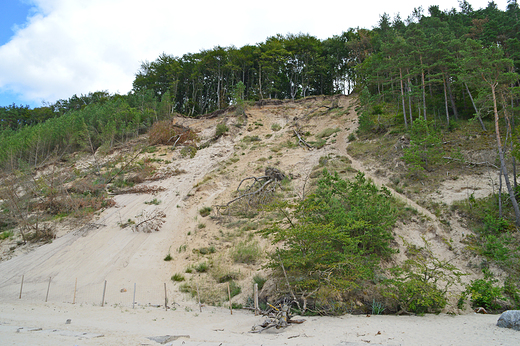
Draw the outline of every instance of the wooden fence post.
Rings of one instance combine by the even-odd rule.
[[[102,302],[101,306],[104,307],[104,303],[106,290],[107,281],[105,279],[104,286],[103,295]]]
[[[198,282],[196,283],[197,293],[199,308],[200,312],[202,312],[202,308],[200,298],[199,287]]]
[[[254,286],[254,302],[255,316],[258,315],[259,309],[259,305],[258,288],[258,283],[255,283]]]
[[[167,292],[166,287],[166,283],[164,283],[164,287],[165,299],[165,310],[169,309],[168,308],[167,303],[168,303]]]
[[[75,281],[74,295],[73,300],[73,304],[75,304],[76,297],[77,285],[77,277]]]
[[[132,307],[134,310],[135,306],[135,302],[136,288],[136,283],[134,283],[134,289],[133,298]]]
[[[24,279],[24,275],[22,275],[21,285],[20,290],[19,299],[21,299],[23,286]]]
[[[229,300],[229,306],[231,315],[233,314],[232,309],[231,296],[230,292],[230,288],[229,281],[227,283],[228,294]]]
[[[45,302],[49,301],[48,300],[49,291],[50,289],[51,278],[50,276],[49,280],[47,292]]]

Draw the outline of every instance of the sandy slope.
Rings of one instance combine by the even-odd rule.
[[[139,345],[156,343],[144,337],[162,335],[190,335],[190,339],[179,340],[173,344],[208,342],[238,345],[338,345],[374,343],[393,345],[459,345],[494,344],[513,345],[520,335],[516,332],[495,327],[497,316],[470,315],[451,317],[446,315],[418,317],[374,316],[345,316],[338,318],[311,318],[302,325],[292,327],[284,331],[249,334],[249,328],[262,320],[247,312],[237,311],[230,317],[228,309],[206,308],[200,314],[195,303],[179,291],[178,286],[170,280],[172,274],[184,271],[187,265],[201,259],[192,250],[202,246],[216,245],[218,258],[223,258],[235,244],[217,241],[222,231],[216,222],[205,218],[206,229],[198,230],[200,207],[227,202],[240,180],[248,176],[261,174],[264,165],[273,165],[299,176],[293,183],[295,192],[302,191],[305,179],[320,158],[330,154],[347,156],[347,137],[357,126],[352,98],[342,97],[339,105],[352,110],[344,117],[328,118],[326,122],[318,116],[306,117],[320,112],[319,100],[314,104],[301,103],[255,107],[248,110],[248,124],[261,124],[244,130],[233,126],[234,117],[226,118],[231,132],[208,148],[198,151],[195,159],[183,158],[169,150],[167,158],[173,160],[165,169],[181,168],[187,172],[149,185],[162,185],[166,190],[156,195],[132,194],[114,196],[117,206],[104,211],[92,225],[78,228],[35,250],[0,263],[0,345],[34,344],[43,345]],[[440,238],[445,237],[460,240],[460,232],[446,235],[433,214],[402,196],[398,196],[432,220],[429,225],[404,226],[398,232],[409,241],[421,246],[423,236],[432,241],[436,252],[447,259],[454,256]],[[291,136],[295,117],[304,129],[317,133],[326,128],[341,128],[335,140],[321,150],[283,149],[274,153],[272,148]],[[166,222],[160,232],[148,233],[133,232],[131,228],[121,228],[118,223],[134,218],[144,211],[162,210],[167,214]],[[201,138],[210,138],[219,119],[198,120],[180,118],[175,121],[199,130]],[[249,286],[253,274],[260,266],[238,266],[243,286]],[[245,135],[262,137],[261,145],[241,149],[241,140]],[[379,184],[386,183],[370,173],[370,168],[352,158],[352,167],[365,172]],[[165,287],[169,305],[176,302],[177,311],[165,311],[148,305],[164,305]],[[143,203],[153,198],[162,200],[159,206]],[[277,123],[283,128],[280,132],[272,132],[271,125]],[[136,286],[136,309],[132,309],[134,283]],[[170,263],[162,260],[169,252],[175,258]],[[24,280],[22,300],[18,300],[23,274]],[[106,280],[105,307],[100,307]],[[233,164],[228,159],[236,153],[238,158]],[[246,289],[237,299],[242,299],[250,292]],[[187,252],[175,251],[186,244]],[[31,328],[42,328],[42,331],[27,331]],[[460,258],[460,266],[468,259]],[[71,318],[72,324],[64,323]]]

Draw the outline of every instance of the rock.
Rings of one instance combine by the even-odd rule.
[[[515,330],[520,331],[520,310],[508,310],[504,312],[503,312],[499,319],[498,318],[497,325],[498,327],[507,328],[511,328]]]

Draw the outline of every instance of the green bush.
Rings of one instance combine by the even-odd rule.
[[[0,234],[0,240],[2,240],[12,237],[14,233],[13,232],[12,230],[8,230],[10,231],[5,231],[1,233]]]
[[[267,280],[258,274],[253,277],[253,282],[257,284],[258,284],[258,290],[260,290],[262,289],[264,285]]]
[[[433,253],[428,242],[424,240],[426,247],[419,247],[406,243],[408,258],[403,265],[394,267],[390,269],[391,278],[383,281],[383,285],[382,294],[393,302],[397,311],[402,312],[411,312],[421,314],[429,312],[439,312],[448,304],[447,294],[448,288],[456,283],[460,283],[460,278],[463,274],[453,265],[446,261],[439,260]],[[442,281],[443,286],[439,286]]]
[[[274,123],[271,125],[271,129],[274,131],[278,131],[282,128],[281,127],[279,124],[275,123]]]
[[[177,273],[175,274],[171,277],[171,279],[172,281],[177,282],[181,282],[185,280],[185,279],[184,275],[180,274],[181,273]]]
[[[500,306],[497,302],[498,299],[503,299],[502,293],[502,289],[494,284],[498,282],[498,280],[490,279],[478,279],[472,281],[467,287],[466,294],[469,295],[473,308],[482,307],[486,309],[495,310],[500,308]]]
[[[328,138],[329,137],[335,133],[342,131],[338,128],[333,128],[335,129],[329,128],[327,128],[323,130],[323,131],[316,135],[316,138],[320,138],[320,139],[324,138]]]
[[[173,259],[171,255],[172,254],[168,254],[164,259],[164,261],[171,261]]]
[[[210,207],[204,207],[199,210],[199,214],[203,217],[207,217],[206,216],[210,215],[210,214],[212,210],[212,208]]]
[[[218,125],[217,123],[215,137],[219,137],[228,132],[229,130],[229,128],[223,123],[219,123]]]
[[[181,149],[180,153],[182,157],[190,156],[188,157],[193,158],[194,158],[197,152],[197,148],[195,146],[189,145],[190,146],[185,146]]]
[[[196,265],[194,269],[198,272],[201,273],[207,272],[209,268],[209,266],[206,262],[202,262],[197,265]]]

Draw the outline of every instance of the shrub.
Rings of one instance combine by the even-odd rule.
[[[472,303],[472,307],[483,307],[486,309],[496,310],[501,307],[497,302],[498,299],[503,299],[502,295],[502,291],[500,287],[494,286],[497,280],[489,279],[478,279],[471,282],[467,287],[466,292],[470,297]]]
[[[211,247],[203,247],[198,249],[199,253],[203,255],[215,253],[216,251],[215,247],[213,246],[209,246]]]
[[[171,261],[173,259],[171,255],[172,254],[168,254],[164,259],[164,261]]]
[[[218,125],[217,123],[215,137],[219,137],[223,135],[224,134],[229,131],[229,128],[223,123],[219,123]]]
[[[178,273],[174,274],[171,278],[172,281],[177,282],[181,282],[185,280],[185,278],[182,274]]]
[[[187,146],[185,146],[181,149],[180,153],[182,157],[190,156],[188,157],[193,158],[194,158],[197,152],[197,148],[195,146],[191,145]]]
[[[162,202],[156,198],[152,199],[154,200],[144,202],[145,204],[150,205],[158,205]]]
[[[231,298],[235,297],[236,296],[241,293],[241,287],[234,281],[229,281],[229,286]],[[227,286],[225,289],[227,294],[227,288]],[[228,298],[225,300],[229,300],[229,296]],[[225,295],[227,296],[229,295]]]
[[[351,142],[356,140],[356,137],[354,133],[350,133],[348,137],[348,141]]]
[[[316,135],[316,138],[322,139],[323,138],[327,138],[331,136],[331,135],[340,131],[342,131],[338,128],[333,129],[331,128],[327,128],[323,130],[323,131]]]
[[[0,234],[0,240],[2,240],[12,237],[14,233],[13,232],[12,230],[8,230],[10,231],[5,231],[1,233]]]
[[[406,260],[402,266],[397,266],[390,269],[393,278],[384,281],[383,295],[392,300],[396,305],[397,310],[401,312],[411,312],[421,314],[428,312],[438,312],[448,304],[447,294],[448,288],[455,283],[460,282],[460,278],[463,274],[453,265],[446,261],[442,261],[435,257],[429,243],[423,239],[425,243],[424,248],[414,246],[405,242],[409,259]],[[444,282],[444,287],[438,287],[439,282]]]
[[[282,128],[281,127],[279,124],[275,123],[274,123],[271,125],[271,129],[274,131],[278,131]]]
[[[175,131],[170,120],[159,121],[154,123],[148,132],[149,136],[149,142],[151,145],[164,144],[168,144],[168,142],[172,136],[175,136]]]
[[[261,250],[259,244],[255,241],[250,243],[243,241],[237,244],[232,252],[232,257],[235,262],[238,263],[254,264],[260,258],[261,254]]]
[[[258,290],[260,290],[262,289],[264,285],[267,280],[258,274],[253,277],[253,282],[257,284],[258,284]]]
[[[207,272],[209,268],[209,266],[206,262],[202,262],[197,265],[196,265],[194,269],[198,272],[201,273]]]
[[[210,215],[210,214],[212,210],[212,208],[210,207],[204,207],[199,210],[199,214],[203,217],[207,217],[206,216]]]

